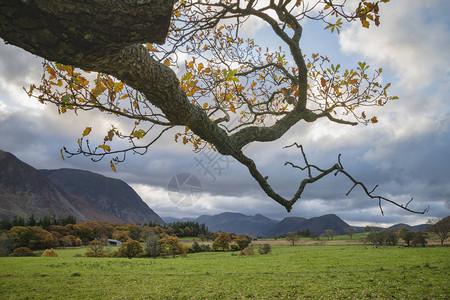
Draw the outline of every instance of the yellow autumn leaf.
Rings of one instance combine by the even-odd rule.
[[[83,134],[83,137],[88,135],[91,131],[92,128],[90,127],[86,127],[85,130],[84,129],[82,136]]]
[[[357,94],[359,91],[360,90],[356,88],[352,90],[351,91],[352,94]]]
[[[110,162],[111,169],[115,172],[116,172],[116,169],[114,164],[112,160]]]
[[[111,151],[110,146],[109,146],[105,144],[101,144],[103,145],[99,145],[98,148],[100,148],[108,152],[109,152]]]
[[[166,66],[170,66],[170,62],[169,59],[165,59],[164,64]]]
[[[369,28],[370,25],[368,21],[364,19],[362,19],[361,22],[363,27],[365,28]]]

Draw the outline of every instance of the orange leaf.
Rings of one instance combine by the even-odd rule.
[[[231,102],[230,105],[230,110],[234,113],[236,113],[236,111],[234,106]]]
[[[170,66],[170,62],[167,58],[164,62],[165,67],[166,66]]]
[[[377,117],[374,116],[371,120],[372,123],[377,123],[378,122]]]
[[[324,88],[327,84],[327,80],[322,77],[321,80],[321,84]]]
[[[110,162],[111,169],[115,172],[116,172],[116,169],[114,164],[112,160]]]

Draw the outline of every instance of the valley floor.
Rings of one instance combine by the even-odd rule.
[[[448,299],[450,292],[450,247],[431,247],[421,248],[389,247],[374,248],[370,246],[359,245],[337,246],[299,246],[273,245],[270,255],[236,256],[229,252],[211,252],[191,254],[186,257],[168,258],[136,258],[132,259],[112,258],[94,258],[74,257],[74,255],[84,253],[85,249],[57,249],[58,258],[31,257],[0,257],[0,299],[243,299],[252,298],[263,299],[286,298],[301,299],[305,298],[314,299],[346,298],[361,299],[379,298],[384,299]]]

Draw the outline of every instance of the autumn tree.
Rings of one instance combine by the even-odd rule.
[[[106,257],[107,255],[107,253],[104,247],[105,245],[102,241],[96,240],[89,242],[88,246],[88,250],[85,252],[84,256],[87,257]]]
[[[437,218],[431,219],[429,219],[427,223],[430,225],[431,229],[428,230],[431,231],[437,234],[440,240],[441,245],[442,247],[444,246],[444,242],[448,237],[450,230],[450,216],[445,217],[447,218],[441,219]]]
[[[161,249],[159,241],[160,240],[159,236],[158,236],[154,234],[150,234],[152,235],[148,235],[145,237],[143,245],[145,253],[147,256],[155,258],[160,255],[161,251]]]
[[[112,238],[117,240],[121,242],[126,242],[130,240],[131,239],[127,233],[126,231],[122,230],[117,230],[113,232],[112,237]]]
[[[352,236],[357,233],[357,230],[353,227],[347,227],[345,230],[345,232],[348,236],[349,234],[350,239],[352,239]]]
[[[212,246],[214,250],[217,250],[222,249],[222,251],[229,249],[231,241],[231,239],[230,235],[226,232],[218,232],[215,239],[214,238],[213,244]]]
[[[408,228],[406,226],[402,226],[398,231],[398,236],[406,243],[409,248],[410,244],[410,243],[413,239],[415,235],[414,232],[410,232]]]
[[[288,232],[285,237],[288,242],[292,243],[293,246],[296,244],[294,243],[300,239],[300,237],[297,233],[293,232]]]
[[[188,248],[182,244],[177,236],[175,236],[165,235],[164,237],[160,239],[161,255],[165,256],[168,255],[172,255],[173,259],[178,254],[180,254],[184,256],[186,256],[188,252]]]
[[[129,240],[121,244],[115,256],[124,257],[131,259],[143,253],[143,248],[141,244],[138,241],[129,239],[131,240]]]
[[[411,244],[415,247],[420,244],[424,248],[427,243],[427,239],[426,241],[427,235],[427,234],[423,232],[419,231],[420,232],[416,232],[413,234],[413,238]]]
[[[375,188],[369,189],[345,170],[339,156],[335,164],[326,168],[310,164],[300,143],[287,146],[299,149],[303,167],[287,161],[286,165],[305,172],[305,178],[300,180],[296,192],[289,198],[283,197],[273,189],[267,175],[261,173],[253,159],[244,154],[243,148],[251,143],[277,141],[296,124],[301,122],[312,123],[322,119],[345,126],[376,123],[378,119],[368,111],[371,106],[381,106],[398,98],[389,94],[389,83],[382,83],[382,68],[371,69],[366,62],[357,62],[353,68],[346,69],[319,53],[304,54],[302,48],[303,20],[321,22],[329,34],[339,34],[345,23],[358,22],[364,27],[377,26],[381,23],[380,8],[390,0],[368,1],[346,1],[324,0],[309,1],[275,0],[266,1],[244,0],[189,0],[183,1],[167,0],[121,1],[20,1],[0,0],[0,36],[7,42],[47,59],[41,84],[33,84],[27,91],[29,96],[43,102],[56,104],[60,113],[96,110],[131,121],[129,132],[113,125],[102,140],[88,139],[93,127],[87,126],[77,142],[78,149],[72,150],[63,147],[61,156],[85,155],[97,161],[107,157],[112,170],[131,153],[144,154],[164,134],[174,127],[180,128],[174,139],[193,146],[197,152],[208,146],[221,154],[230,156],[245,167],[267,195],[290,211],[307,186],[330,174],[340,174],[348,178],[353,185],[347,195],[359,185],[367,196],[380,202],[386,201],[410,211],[409,202],[404,205],[374,194]],[[262,21],[272,31],[266,34],[278,48],[261,47],[259,41],[245,35],[243,27],[254,20]],[[121,148],[120,140],[127,140],[129,147]],[[183,74],[179,78],[174,71],[178,67]]]
[[[242,250],[248,246],[249,246],[252,241],[252,239],[250,236],[242,234],[239,234],[234,240],[238,246],[240,251],[241,250]]]
[[[323,235],[329,239],[333,239],[335,235],[335,232],[333,230],[329,229],[325,230],[324,229]]]

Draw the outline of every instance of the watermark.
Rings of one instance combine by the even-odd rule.
[[[200,199],[202,192],[202,186],[200,180],[195,175],[185,172],[184,173],[180,173],[171,178],[168,184],[167,191],[170,201],[178,207],[188,207],[193,205]],[[217,178],[222,176],[229,170],[230,164],[235,162],[231,156],[223,155],[211,148],[207,148],[201,150],[195,158],[194,156],[195,166],[201,170],[201,175],[210,179],[213,183],[216,182]],[[230,127],[237,123],[241,123],[240,117],[235,117],[228,125]]]
[[[212,182],[215,182],[218,177],[222,176],[223,173],[229,169],[229,165],[233,162],[231,157],[222,155],[218,152],[210,149],[199,152],[199,157],[193,157],[196,162],[196,167],[201,168],[203,176],[207,176],[211,178]]]
[[[188,207],[193,205],[200,199],[202,192],[202,186],[200,180],[194,175],[190,173],[179,173],[171,178],[168,184],[167,190],[169,198],[177,207]]]
[[[204,177],[209,177],[213,183],[216,182],[217,178],[223,175],[229,168],[230,164],[235,162],[231,156],[226,155],[222,155],[217,151],[216,151],[211,148],[205,148],[207,149],[202,149],[194,159],[197,167],[201,170]],[[231,120],[231,121],[228,125],[229,128],[231,128],[237,123],[242,123],[241,119],[237,116]],[[248,113],[249,111],[245,109],[244,113]],[[244,150],[248,145],[241,149]]]

